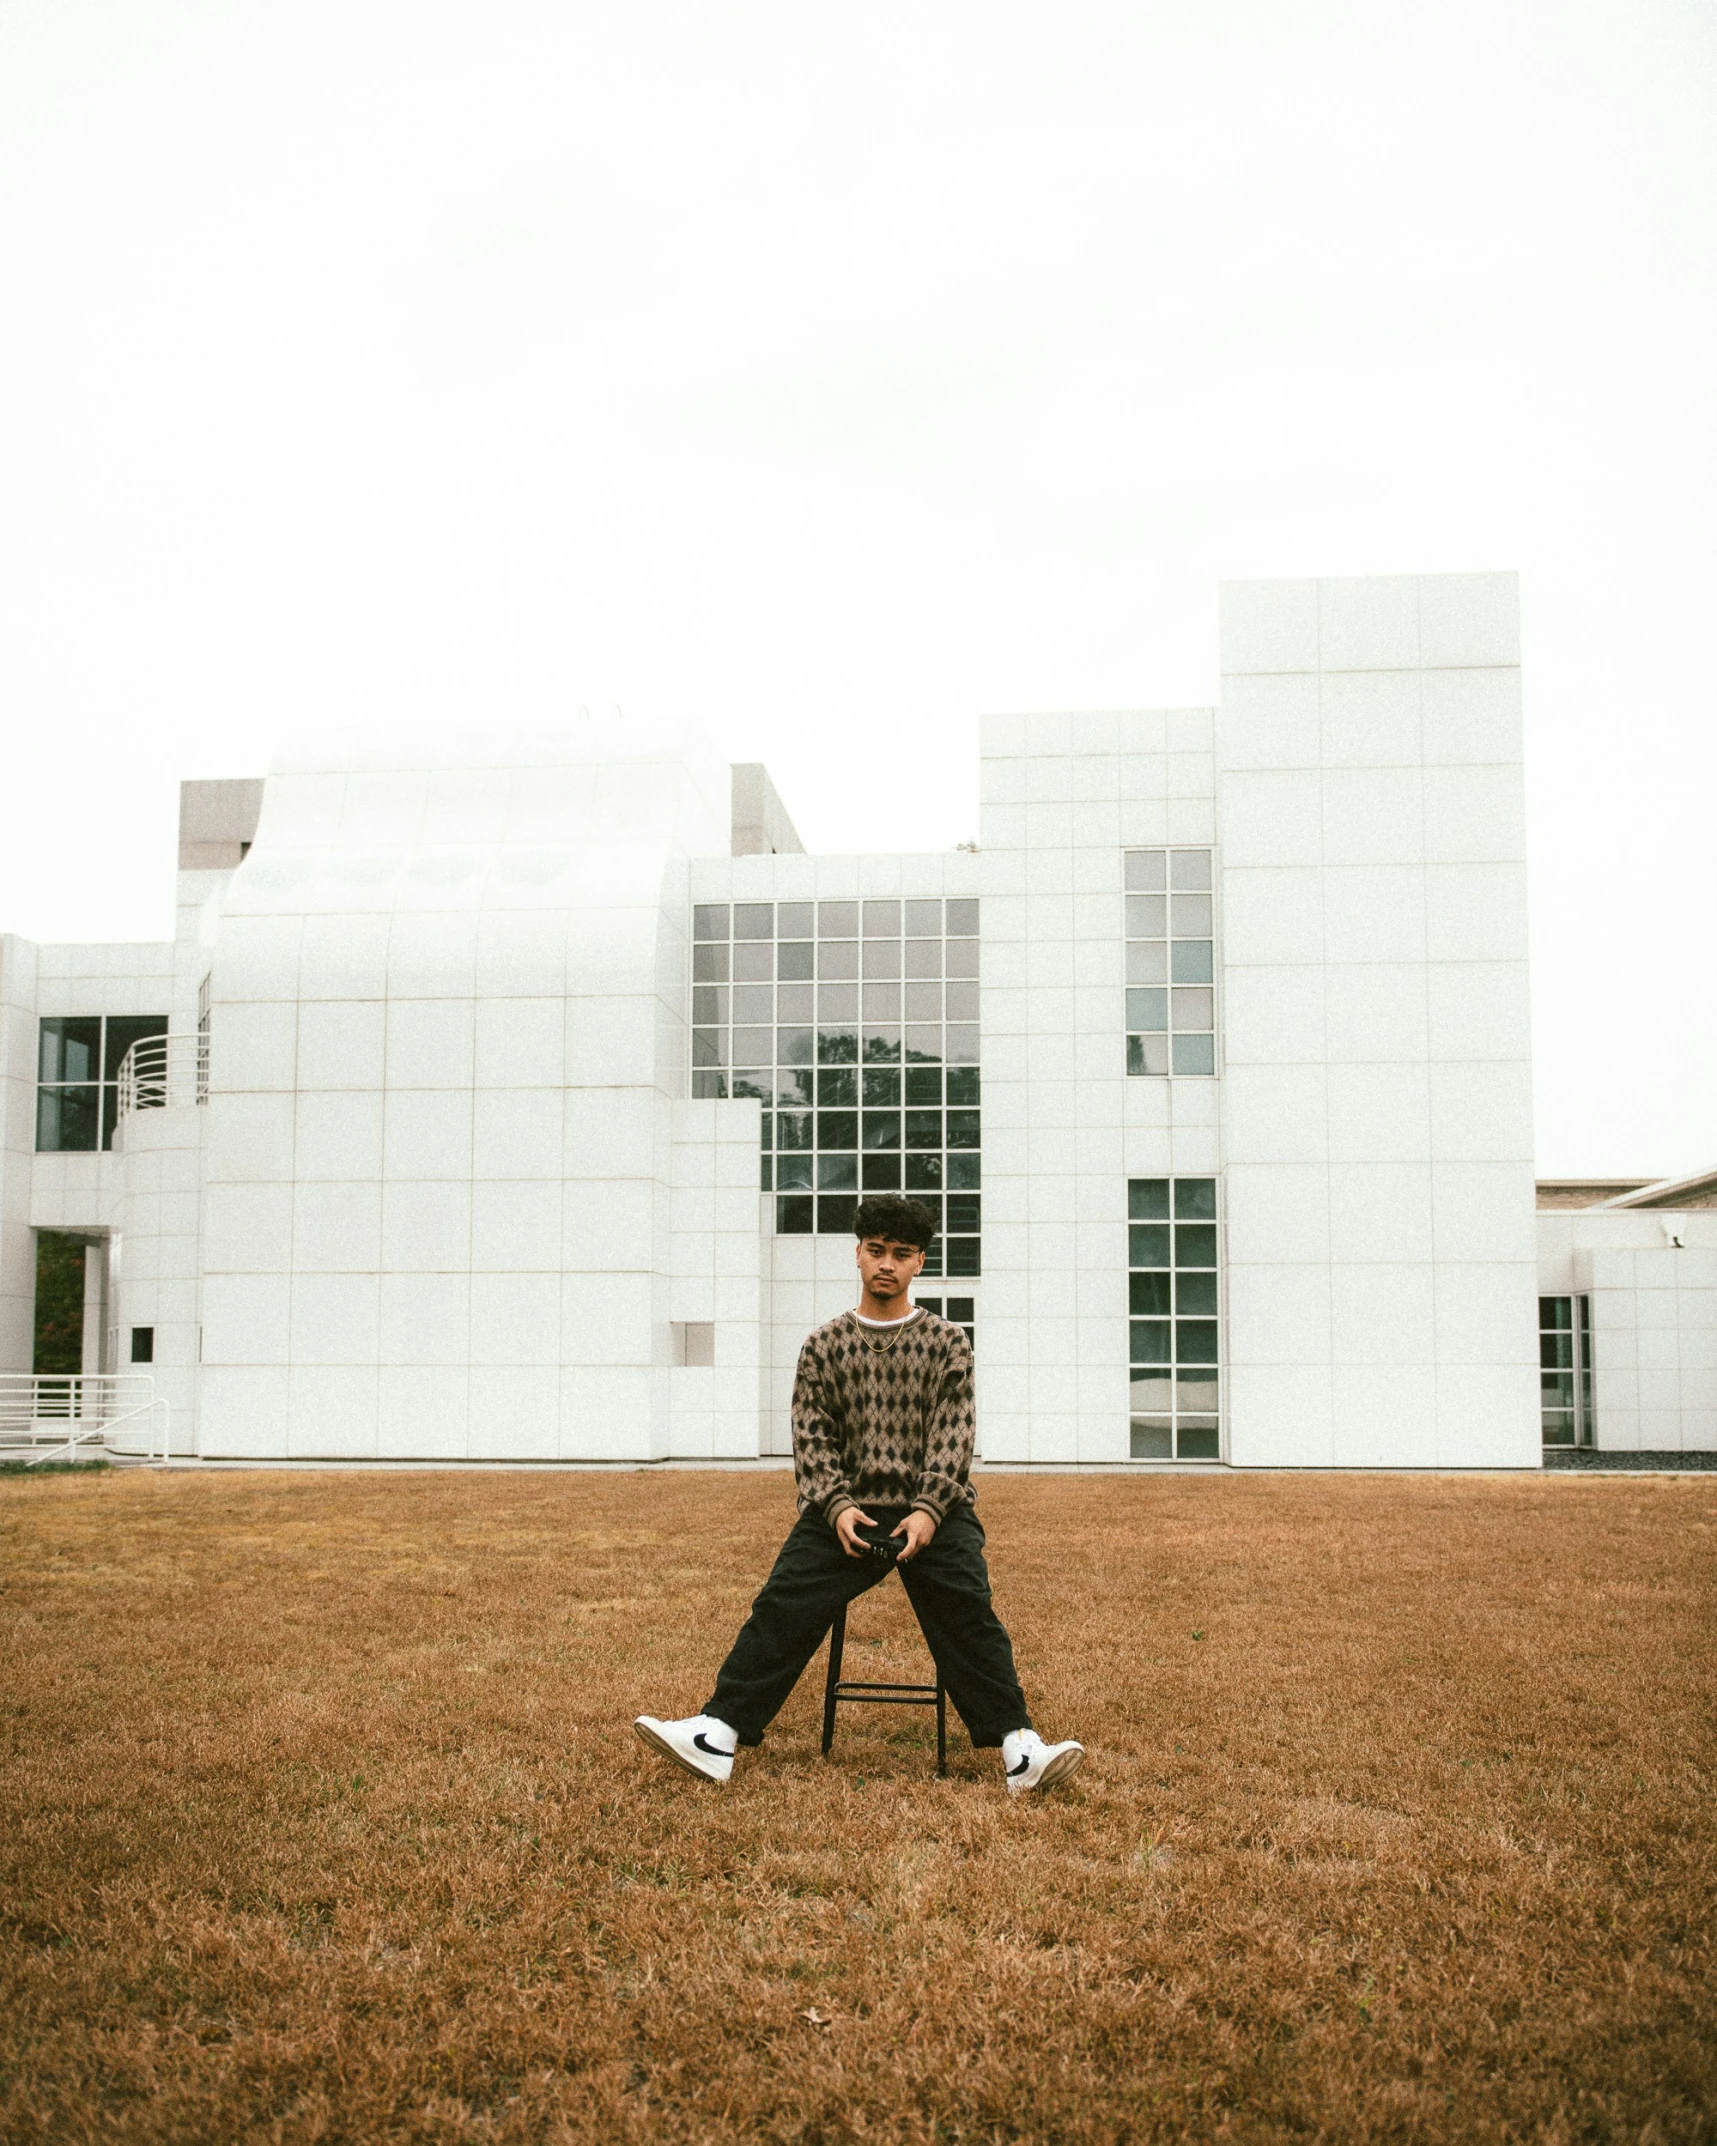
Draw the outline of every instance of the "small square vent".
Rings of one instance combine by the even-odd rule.
[[[715,1358],[713,1322],[673,1322],[674,1360],[677,1365],[688,1367],[713,1367]]]

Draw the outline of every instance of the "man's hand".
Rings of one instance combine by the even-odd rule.
[[[837,1537],[846,1555],[856,1557],[869,1555],[869,1546],[857,1541],[856,1530],[861,1526],[875,1526],[871,1516],[856,1505],[843,1508],[834,1524]]]
[[[907,1539],[897,1554],[897,1563],[909,1562],[930,1541],[936,1530],[937,1522],[926,1512],[915,1508],[909,1512],[903,1520],[892,1532],[893,1537],[904,1535]]]

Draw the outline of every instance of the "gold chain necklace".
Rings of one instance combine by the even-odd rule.
[[[880,1355],[891,1351],[898,1343],[907,1329],[916,1325],[922,1316],[921,1307],[915,1307],[909,1317],[899,1322],[899,1330],[888,1341],[880,1343],[873,1341],[864,1325],[857,1325],[860,1339],[871,1353]]]

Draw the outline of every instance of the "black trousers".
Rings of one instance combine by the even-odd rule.
[[[889,1568],[870,1556],[848,1557],[831,1526],[817,1512],[806,1512],[793,1527],[718,1676],[715,1691],[702,1710],[732,1727],[744,1745],[757,1745],[826,1635],[838,1610],[886,1577]],[[1007,1633],[993,1609],[981,1524],[969,1504],[953,1510],[918,1555],[897,1568],[933,1658],[975,1747],[996,1746],[1012,1730],[1031,1726]],[[904,1509],[867,1505],[866,1510],[887,1531],[904,1517]]]

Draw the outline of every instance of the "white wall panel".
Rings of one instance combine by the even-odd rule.
[[[475,1091],[473,1114],[473,1176],[475,1180],[548,1178],[557,1172],[563,1145],[563,1098],[560,1088],[508,1088]]]
[[[291,1255],[293,1267],[300,1273],[349,1273],[374,1274],[380,1270],[382,1189],[379,1180],[366,1182],[299,1182],[294,1192]]]
[[[410,1181],[389,1179],[383,1184],[382,1271],[399,1274],[470,1270],[472,1187],[468,1179]]]
[[[379,1383],[375,1366],[319,1366],[296,1363],[290,1373],[288,1443],[290,1458],[366,1459],[376,1457]]]
[[[1432,1147],[1429,1068],[1423,1063],[1361,1064],[1331,1063],[1327,1071],[1328,1153],[1331,1164],[1429,1162]]]
[[[391,921],[386,915],[333,914],[305,917],[300,952],[305,970],[315,978],[318,997],[307,1002],[304,1011],[321,1013],[339,1001],[382,1001],[387,993],[387,960]],[[373,1075],[362,1079],[358,1085],[376,1085],[380,1078],[379,1066]]]
[[[1312,1365],[1329,1363],[1332,1354],[1330,1269],[1323,1264],[1229,1265],[1227,1360],[1235,1368],[1243,1364]]]
[[[211,1040],[211,1063],[222,1087],[232,1091],[263,1091],[292,1092],[296,1087],[297,1006],[289,1002],[248,1002],[225,1006]]]
[[[297,1100],[288,1094],[215,1094],[209,1100],[204,1138],[209,1182],[235,1184],[291,1181],[294,1175],[294,1130]]]
[[[1430,670],[1421,674],[1420,683],[1425,765],[1451,767],[1468,762],[1494,764],[1520,759],[1522,726],[1520,677],[1517,669]]]
[[[1527,927],[1524,867],[1514,862],[1486,863],[1430,864],[1425,871],[1426,957],[1433,962],[1518,962],[1523,959]]]
[[[1295,1441],[1270,1421],[1267,1366],[1283,1359],[1290,1307],[1317,1268],[1235,1264],[1235,1228],[1250,1252],[1256,1244],[1246,1172],[1293,1160],[1323,1180],[1300,1197],[1327,1219],[1331,1430],[1327,1458],[1336,1465],[1532,1465],[1537,1460],[1535,1274],[1527,1242],[1531,1124],[1526,1040],[1519,701],[1514,676],[1471,670],[1479,662],[1513,665],[1510,576],[1327,582],[1316,584],[1316,650],[1305,658],[1305,587],[1253,585],[1227,601],[1243,637],[1223,667],[1238,674],[1220,729],[1224,949],[1235,1005],[1222,1092],[1230,1210],[1228,1351],[1235,1366],[1230,1458],[1284,1464]],[[1317,670],[1319,814],[1299,905],[1318,912],[1320,935],[1286,930],[1268,901],[1283,834],[1249,805],[1269,776],[1269,698],[1259,693],[1253,651],[1274,635],[1301,648],[1305,671]],[[1319,990],[1324,1064],[1259,1065],[1269,994],[1252,972],[1296,957],[1302,969],[1325,964]],[[1306,728],[1279,732],[1294,783],[1306,780]],[[1302,1459],[1321,1450],[1299,1395],[1293,1400]],[[1491,1374],[1482,1406],[1467,1372]],[[1247,734],[1244,715],[1258,704],[1265,726]]]
[[[1232,582],[1222,584],[1219,593],[1222,660],[1225,673],[1244,674],[1317,671],[1319,664],[1319,584],[1313,580],[1296,581]]]
[[[1331,1386],[1331,1461],[1334,1466],[1348,1468],[1432,1468],[1438,1464],[1436,1393],[1436,1368],[1428,1358],[1416,1365],[1343,1362],[1333,1370]]]
[[[1325,1186],[1332,1258],[1345,1263],[1427,1263],[1437,1256],[1433,1216],[1434,1176],[1430,1163],[1406,1161],[1346,1161],[1331,1163]]]
[[[378,1372],[377,1457],[383,1459],[460,1461],[469,1457],[469,1416],[471,1375],[464,1365],[383,1363]]]
[[[1318,666],[1325,672],[1388,670],[1415,670],[1419,665],[1419,585],[1413,577],[1367,577],[1320,580],[1317,585],[1318,615]]]
[[[1333,1372],[1327,1361],[1319,1364],[1292,1361],[1273,1364],[1234,1363],[1226,1375],[1227,1454],[1231,1465],[1246,1467],[1329,1467],[1335,1465],[1333,1426]]]
[[[379,1277],[373,1273],[326,1275],[300,1269],[294,1273],[291,1286],[291,1359],[295,1367],[306,1365],[374,1365],[378,1360]]]
[[[1331,768],[1323,774],[1319,831],[1322,861],[1330,867],[1418,864],[1424,853],[1424,807],[1422,770],[1416,768],[1383,767]]]
[[[266,1368],[251,1360],[232,1368],[210,1358],[206,1347],[199,1379],[198,1406],[199,1451],[206,1458],[278,1458],[289,1452],[289,1371],[282,1362],[278,1368]]]
[[[1227,1257],[1230,1265],[1326,1264],[1331,1256],[1332,1218],[1329,1185],[1335,1175],[1315,1165],[1230,1163],[1226,1175],[1227,1213]]]
[[[234,1273],[260,1274],[289,1273],[292,1263],[292,1217],[297,1188],[289,1182],[267,1185],[211,1185],[204,1197],[202,1229],[202,1270],[207,1275]]]
[[[1412,670],[1336,672],[1306,682],[1320,725],[1319,743],[1307,765],[1338,769],[1393,769],[1418,772],[1422,759],[1422,688],[1420,676]]]
[[[1417,1068],[1422,1078],[1429,1045],[1426,972],[1423,962],[1355,963],[1333,966],[1318,979],[1324,1008],[1327,1055],[1332,1063],[1376,1067],[1391,1063]]]
[[[491,1181],[471,1185],[471,1268],[474,1273],[560,1273],[563,1263],[562,1230],[563,1187],[557,1176],[541,1181]]]
[[[1512,670],[1520,662],[1518,585],[1513,574],[1448,574],[1422,578],[1418,583],[1419,607],[1420,662],[1429,670],[1451,666],[1498,666]]]
[[[1246,1064],[1321,1063],[1327,1055],[1325,971],[1321,964],[1300,963],[1237,967],[1231,962],[1224,964],[1222,1002],[1226,1062],[1229,1067]]]
[[[385,1081],[385,1037],[386,1009],[378,994],[374,1001],[345,998],[308,1001],[298,1011],[296,1085],[311,1091],[379,1090]]]
[[[1314,867],[1287,869],[1229,862],[1225,855],[1222,886],[1222,960],[1232,967],[1321,964],[1325,958],[1325,875]]]
[[[470,1089],[474,1079],[474,1002],[469,997],[432,999],[390,998],[386,1016],[386,1081],[390,1089]]]
[[[296,1105],[295,1174],[299,1180],[347,1180],[382,1177],[383,1143],[383,1095],[379,1092],[299,1090]]]
[[[415,1090],[392,1088],[383,1097],[383,1173],[389,1180],[443,1179],[469,1181],[472,1177],[474,1096],[470,1088]]]

